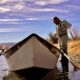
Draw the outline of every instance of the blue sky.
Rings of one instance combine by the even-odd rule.
[[[80,0],[0,0],[0,42],[17,42],[23,39],[32,33],[35,33],[39,35],[44,38],[46,38],[50,32],[55,32],[55,26],[52,22],[52,17],[57,16],[62,20],[64,19],[68,21],[72,24],[72,28],[77,29],[79,32],[80,28]]]

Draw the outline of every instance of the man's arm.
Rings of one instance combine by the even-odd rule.
[[[63,26],[67,28],[68,29],[72,26],[68,21],[64,20],[63,21]]]

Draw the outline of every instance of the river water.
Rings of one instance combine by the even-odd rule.
[[[80,70],[79,69],[75,69],[73,65],[69,62],[69,68],[68,79],[71,80],[80,80]],[[60,60],[59,58],[57,65],[58,70],[61,71],[62,71],[62,69]],[[64,80],[65,80],[65,79],[64,78]]]
[[[69,68],[68,79],[71,80],[80,80],[80,70],[76,69],[74,71],[74,67],[69,61]],[[8,74],[8,65],[7,64],[4,56],[0,56],[0,76],[4,76]],[[57,63],[57,67],[59,71],[62,71],[61,62],[60,61],[60,57]],[[61,80],[62,80],[62,79],[61,78]],[[65,79],[64,78],[64,80],[65,80]]]

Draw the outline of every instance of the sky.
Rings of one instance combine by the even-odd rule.
[[[75,29],[77,29],[79,32],[80,28],[80,0],[0,0],[0,43],[13,42],[18,42],[22,40],[28,36],[33,33],[35,33],[44,38],[47,38],[49,33],[51,33],[49,32],[55,33],[55,24],[52,23],[52,17],[56,16],[60,18],[62,20],[66,20],[72,24],[72,28]]]

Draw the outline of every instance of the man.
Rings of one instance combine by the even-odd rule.
[[[58,36],[58,40],[60,48],[63,52],[67,54],[67,45],[68,39],[67,28],[68,30],[71,26],[71,24],[65,20],[61,21],[58,17],[54,17],[53,19],[53,23],[57,24],[56,25],[56,32]],[[68,61],[66,57],[62,54],[61,60],[62,70],[63,74],[65,70],[67,73],[68,71]]]

